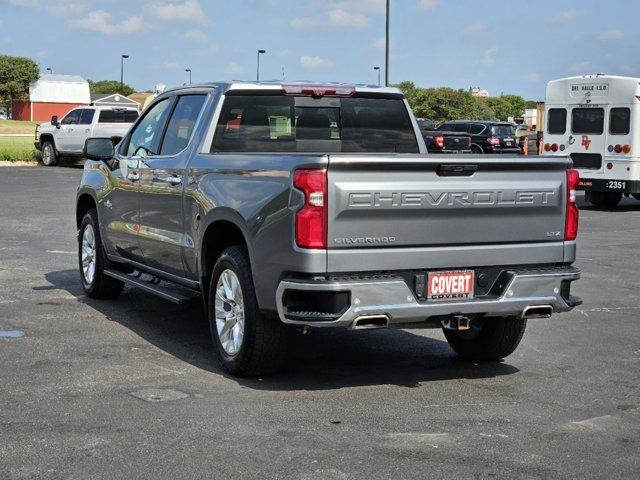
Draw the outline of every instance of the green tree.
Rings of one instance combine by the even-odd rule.
[[[17,100],[27,98],[30,84],[38,80],[39,76],[39,67],[37,63],[31,59],[26,57],[17,57],[5,55],[0,55],[0,101],[4,109],[9,112],[12,98]]]
[[[118,93],[122,95],[127,96],[135,92],[135,91],[130,85],[124,84],[122,88],[120,82],[115,80],[103,80],[95,81],[89,80],[89,85],[91,93],[109,94],[113,94]]]
[[[486,99],[489,105],[494,112],[497,119],[500,120],[505,121],[510,117],[523,117],[526,106],[526,102],[522,97],[515,95],[504,95],[500,97],[491,97]]]

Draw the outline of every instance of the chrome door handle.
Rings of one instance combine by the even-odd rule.
[[[140,180],[140,177],[138,173],[136,172],[131,172],[127,175],[127,179],[131,181],[131,182],[135,182]]]
[[[178,176],[172,176],[170,177],[169,177],[165,180],[171,185],[176,186],[181,184],[182,182],[182,178]]]

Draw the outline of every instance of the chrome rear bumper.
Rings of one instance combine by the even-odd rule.
[[[580,269],[573,267],[560,267],[547,269],[515,270],[511,281],[505,288],[501,296],[488,299],[480,298],[462,301],[437,302],[419,301],[403,279],[398,277],[389,277],[384,279],[343,281],[316,281],[284,280],[279,285],[276,296],[279,317],[285,324],[315,327],[339,327],[354,328],[359,320],[364,317],[387,316],[388,326],[401,325],[424,322],[431,317],[437,316],[483,314],[487,316],[500,316],[523,315],[527,309],[538,306],[543,307],[551,306],[554,313],[568,311],[582,302],[576,297],[566,298],[562,297],[562,283],[566,281],[571,282],[580,279]],[[283,296],[287,290],[309,292],[349,292],[350,301],[344,312],[340,312],[339,317],[328,321],[300,318],[300,315],[291,315],[283,304]]]

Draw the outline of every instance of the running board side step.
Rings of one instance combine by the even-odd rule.
[[[186,289],[180,289],[183,291],[179,291],[161,286],[141,279],[116,270],[104,270],[105,275],[140,289],[176,304],[183,304],[189,302],[198,295],[194,292],[192,296]]]

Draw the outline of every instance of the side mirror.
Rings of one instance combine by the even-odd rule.
[[[51,125],[54,126],[58,127],[59,126],[59,122],[58,117],[57,115],[53,115],[51,118]]]
[[[114,144],[111,138],[103,138],[98,137],[94,138],[87,138],[83,150],[83,155],[85,158],[90,160],[105,161],[112,159],[115,154]]]

